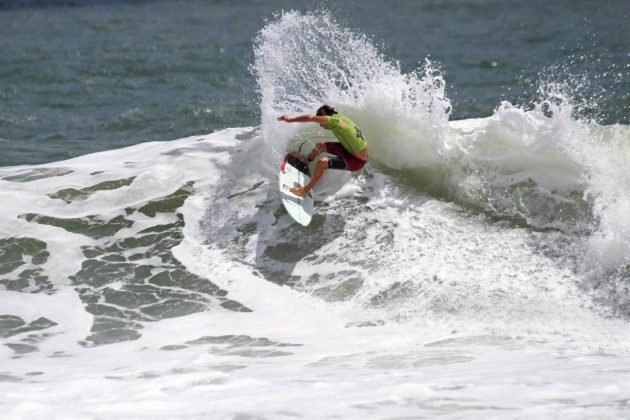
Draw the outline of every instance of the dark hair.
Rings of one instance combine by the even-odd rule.
[[[331,116],[338,113],[337,112],[332,106],[326,105],[324,105],[317,109],[316,115],[319,116]]]

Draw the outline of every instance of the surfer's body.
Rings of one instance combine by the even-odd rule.
[[[368,160],[368,153],[367,142],[363,137],[360,129],[347,117],[338,113],[331,106],[325,105],[318,109],[316,115],[303,115],[292,118],[285,115],[278,118],[279,121],[292,122],[316,122],[323,128],[331,130],[339,142],[319,142],[306,156],[307,161],[312,161],[323,152],[329,153],[335,156],[331,158],[326,157],[319,159],[314,173],[309,183],[304,187],[291,189],[292,193],[302,197],[306,196],[319,180],[326,169],[334,169],[354,171],[360,170]]]

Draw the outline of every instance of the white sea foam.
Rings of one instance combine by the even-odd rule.
[[[295,263],[290,273],[301,280],[289,287],[272,282],[265,258],[292,258],[272,252],[288,240],[294,226],[275,200],[275,183],[266,182],[264,168],[234,177],[233,168],[254,158],[266,142],[257,134],[244,141],[234,138],[247,130],[229,130],[204,137],[138,146],[55,164],[74,171],[66,175],[21,184],[22,204],[5,210],[2,221],[13,219],[30,228],[33,237],[58,239],[45,272],[69,272],[55,256],[60,248],[75,249],[88,242],[57,228],[20,221],[15,214],[37,210],[52,215],[72,215],[115,211],[113,206],[91,196],[83,201],[91,210],[68,209],[74,205],[44,206],[45,195],[71,185],[82,188],[93,184],[89,174],[102,169],[99,180],[135,175],[141,184],[110,191],[122,207],[163,194],[190,180],[196,181],[195,191],[181,209],[185,219],[184,240],[172,251],[188,270],[215,283],[254,312],[211,311],[145,324],[139,340],[86,348],[75,344],[86,336],[92,317],[82,310],[73,287],[59,284],[59,291],[50,295],[1,292],[5,310],[30,322],[43,315],[59,324],[48,331],[56,335],[33,343],[38,351],[13,356],[14,351],[3,350],[2,401],[8,418],[36,418],[52,413],[59,417],[107,418],[128,417],[229,417],[241,414],[275,417],[284,415],[364,417],[450,414],[476,417],[525,415],[540,418],[555,414],[579,418],[585,413],[616,418],[624,412],[616,402],[623,398],[629,378],[618,366],[628,360],[625,321],[601,318],[588,295],[578,287],[579,277],[548,249],[562,233],[540,233],[503,225],[459,210],[456,206],[416,192],[394,176],[369,168],[317,211],[325,223],[300,240],[323,235],[341,221],[344,234],[334,234]],[[338,287],[360,277],[360,287],[349,295]],[[247,193],[226,198],[261,180],[267,183]],[[4,338],[6,344],[22,342],[31,332]],[[239,240],[243,227],[257,222],[257,230]],[[150,223],[158,225],[171,219],[165,213]],[[18,194],[3,188],[6,198]],[[580,407],[594,404],[598,406],[581,412]],[[145,228],[151,220],[139,218]],[[16,170],[4,169],[3,177]],[[150,181],[150,173],[162,181]]]

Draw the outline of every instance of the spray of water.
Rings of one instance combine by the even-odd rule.
[[[440,155],[446,148],[445,140],[450,109],[450,104],[444,93],[444,81],[439,71],[427,60],[419,70],[403,75],[398,64],[384,57],[367,37],[338,25],[326,11],[303,13],[291,11],[278,16],[259,33],[255,45],[255,60],[252,70],[258,82],[261,99],[262,133],[274,157],[281,154],[289,140],[304,130],[303,126],[279,124],[274,118],[281,114],[311,113],[324,102],[328,102],[357,122],[368,139],[372,158],[393,168],[414,167],[420,165],[434,165],[441,161]]]

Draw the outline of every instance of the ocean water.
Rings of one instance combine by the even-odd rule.
[[[0,3],[0,374],[0,408],[3,418],[480,418],[628,418],[630,414],[630,131],[630,7],[624,2],[508,2],[484,0],[337,3],[158,1],[11,1]],[[286,150],[331,136],[314,125],[278,123],[277,115],[311,112],[326,100],[357,122],[369,141],[370,163],[359,173],[328,171],[316,189],[316,214],[308,228],[294,223],[278,201],[276,170]]]

